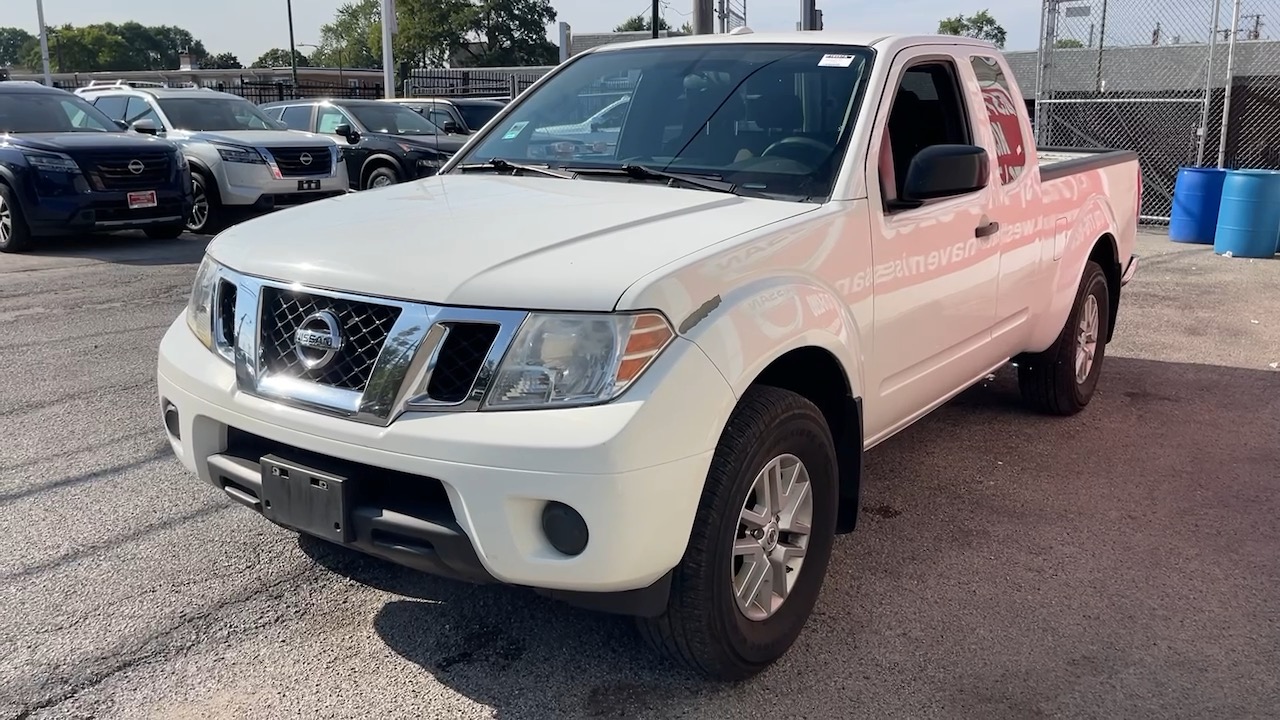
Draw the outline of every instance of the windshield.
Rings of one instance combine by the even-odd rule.
[[[500,104],[473,104],[461,103],[455,105],[470,130],[477,130],[481,128],[501,110],[505,107]]]
[[[212,96],[205,98],[162,98],[158,100],[159,106],[175,129],[202,132],[253,130],[281,130],[281,126],[273,122],[257,107],[248,101],[240,98]]]
[[[78,97],[69,94],[39,93],[20,93],[0,93],[0,133],[90,132],[123,132],[112,120],[88,103]]]
[[[370,132],[398,135],[434,135],[440,132],[439,128],[420,114],[402,105],[391,103],[346,106],[347,110]]]
[[[541,163],[558,168],[615,167],[636,163],[655,170],[702,175],[734,184],[737,192],[793,199],[825,198],[829,194],[860,103],[872,55],[870,48],[851,46],[743,43],[674,45],[599,52],[577,58],[528,96],[460,160],[460,164],[484,163],[496,158],[515,163]]]

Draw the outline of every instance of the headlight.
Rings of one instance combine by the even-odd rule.
[[[67,155],[52,153],[44,154],[24,153],[25,158],[31,167],[41,172],[62,173],[80,173],[80,167]]]
[[[255,148],[230,145],[215,145],[222,160],[228,162],[246,163],[255,164],[265,164],[265,159]]]
[[[672,328],[663,316],[655,312],[604,314],[533,314],[528,317],[515,337],[489,388],[483,409],[505,409],[563,407],[597,404],[617,397],[636,379],[669,344],[674,337]]]
[[[208,349],[213,350],[213,313],[215,293],[219,276],[220,266],[206,254],[199,267],[194,281],[186,312],[187,323],[192,331]]]

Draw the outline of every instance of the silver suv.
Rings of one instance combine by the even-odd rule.
[[[263,114],[254,104],[238,95],[198,88],[136,87],[122,83],[92,84],[75,92],[112,118],[123,121],[137,132],[162,136],[181,145],[192,167],[194,205],[186,227],[192,232],[212,234],[238,220],[276,209],[349,193],[346,163],[340,161],[342,149],[336,140],[323,135],[292,130]]]

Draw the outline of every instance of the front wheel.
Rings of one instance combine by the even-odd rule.
[[[216,186],[213,182],[201,172],[192,172],[192,183],[193,205],[186,224],[186,229],[192,233],[201,234],[216,234],[220,226],[223,214]]]
[[[366,182],[366,189],[375,189],[390,186],[398,183],[398,177],[396,173],[392,168],[381,166],[372,170],[369,175]]]
[[[819,596],[834,541],[838,496],[836,455],[830,430],[818,407],[795,392],[758,385],[748,390],[731,417],[714,455],[686,552],[675,572],[667,608],[660,617],[639,619],[640,630],[648,642],[673,660],[709,678],[727,681],[743,680],[760,672],[783,656],[799,636]]]
[[[26,251],[32,246],[32,234],[23,217],[21,208],[17,202],[15,194],[7,185],[0,183],[0,252],[12,253]]]
[[[1078,413],[1089,403],[1096,389],[1103,362],[1110,323],[1109,287],[1105,272],[1095,261],[1088,261],[1068,320],[1055,343],[1043,352],[1018,358],[1018,375],[1020,391],[1025,403],[1035,410],[1048,414],[1066,416]]]

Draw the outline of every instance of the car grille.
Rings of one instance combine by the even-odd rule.
[[[288,177],[326,176],[332,173],[332,158],[330,148],[322,147],[300,147],[298,148],[268,148],[283,176]],[[309,162],[303,161],[309,158]]]
[[[263,287],[260,349],[262,365],[270,374],[294,377],[341,389],[363,392],[368,383],[374,366],[401,309],[390,306],[294,292],[274,287]],[[337,316],[344,343],[331,361],[322,368],[309,369],[303,364],[295,346],[295,334],[304,320],[314,313],[326,310]]]
[[[79,162],[97,190],[125,190],[156,189],[167,185],[171,176],[172,160],[167,153],[118,153],[96,154],[79,158]],[[135,173],[129,166],[136,160],[142,164],[142,171]]]
[[[474,386],[484,360],[498,334],[498,325],[477,323],[450,323],[449,331],[442,344],[438,359],[427,386],[427,395],[432,401],[444,403],[457,403],[466,399]]]

